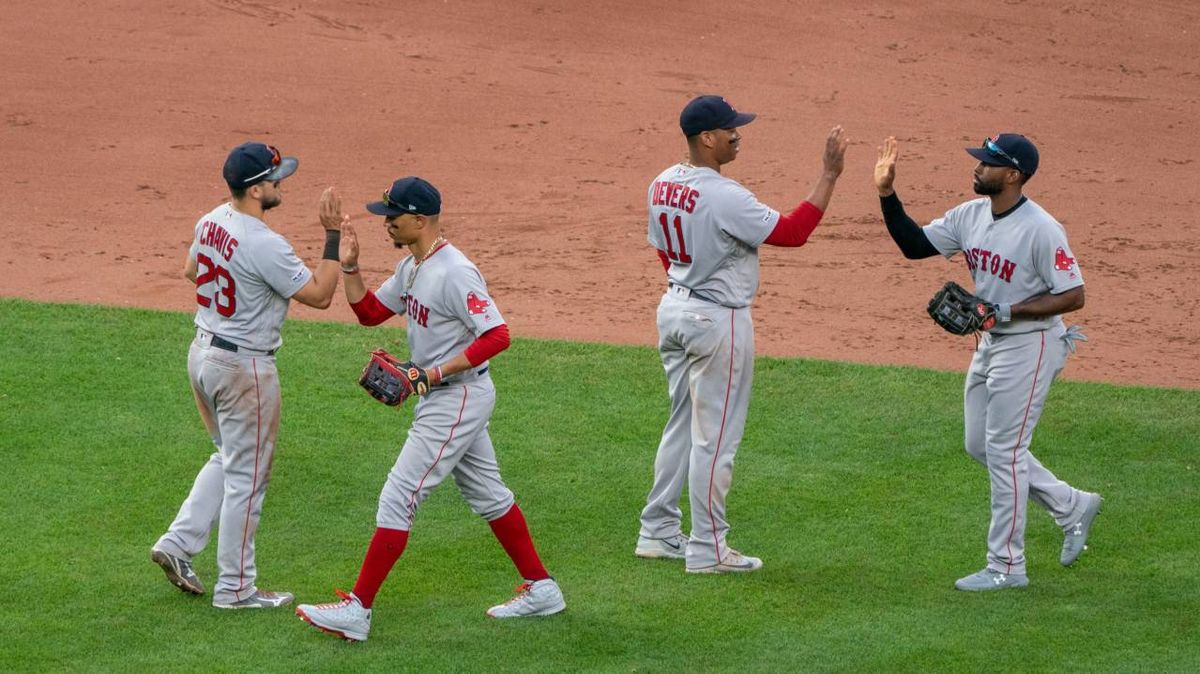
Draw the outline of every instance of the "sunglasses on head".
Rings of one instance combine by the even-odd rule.
[[[1005,160],[1011,163],[1014,168],[1020,169],[1020,164],[1018,160],[1007,153],[1000,148],[993,139],[989,137],[984,140],[983,147],[988,154]]]
[[[243,183],[249,184],[260,179],[264,176],[268,174],[281,164],[282,157],[280,151],[272,145],[266,147],[271,151],[272,155],[270,162],[271,166],[267,169],[261,172],[243,180]],[[273,181],[277,187],[279,181]]]

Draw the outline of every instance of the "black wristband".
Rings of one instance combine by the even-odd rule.
[[[341,232],[338,230],[326,230],[325,248],[323,252],[322,259],[335,261],[339,261],[339,252]]]

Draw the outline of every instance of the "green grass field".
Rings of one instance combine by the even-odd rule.
[[[765,560],[764,571],[744,577],[685,575],[679,563],[640,560],[631,555],[667,403],[661,366],[653,349],[517,339],[492,365],[500,399],[491,425],[504,473],[526,514],[543,557],[567,594],[568,612],[545,620],[491,621],[482,611],[507,597],[519,579],[485,523],[472,514],[449,483],[420,510],[409,548],[378,596],[370,641],[350,645],[306,627],[290,611],[221,611],[172,587],[148,558],[148,549],[169,523],[211,447],[194,408],[185,370],[191,320],[186,314],[0,300],[0,452],[5,462],[0,504],[1,669],[16,671],[311,671],[1200,671],[1200,562],[1197,439],[1200,435],[1200,392],[1057,382],[1034,440],[1033,451],[1063,479],[1107,497],[1088,550],[1070,570],[1058,566],[1061,531],[1033,505],[1027,534],[1031,587],[981,596],[953,591],[952,581],[983,566],[988,502],[986,473],[961,451],[961,373],[762,358],[729,504],[733,545]],[[399,330],[289,320],[279,361],[284,399],[278,454],[257,543],[261,586],[295,592],[300,601],[328,601],[335,586],[351,588],[372,530],[378,492],[404,438],[411,414],[373,402],[355,383],[368,349],[403,341]],[[196,565],[206,582],[215,577],[215,540]]]

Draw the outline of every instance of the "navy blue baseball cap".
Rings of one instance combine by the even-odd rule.
[[[293,157],[283,157],[275,147],[258,142],[246,142],[234,148],[227,157],[223,170],[223,176],[230,188],[237,189],[244,189],[260,182],[281,180],[293,174],[298,166],[298,160]]]
[[[756,113],[738,113],[723,97],[715,95],[703,95],[693,99],[685,106],[680,115],[680,126],[685,136],[689,137],[705,131],[734,128],[748,124],[756,118]]]
[[[986,138],[981,147],[965,149],[972,156],[987,165],[1015,168],[1026,175],[1032,176],[1037,171],[1039,160],[1039,154],[1037,149],[1031,141],[1023,135],[1012,133],[1002,133],[992,137]]]
[[[420,177],[409,176],[396,180],[383,195],[383,200],[366,204],[366,209],[373,214],[389,217],[395,217],[406,214],[439,215],[441,208],[441,197],[439,191],[431,184]]]

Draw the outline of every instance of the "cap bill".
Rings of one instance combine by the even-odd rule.
[[[406,210],[396,208],[389,206],[386,202],[380,201],[367,203],[365,207],[368,211],[373,214],[387,217],[391,217],[405,214],[411,212]]]
[[[965,148],[966,152],[986,165],[995,166],[1001,166],[1011,168],[1015,168],[1011,162],[1003,158],[992,154],[983,148]]]
[[[757,116],[756,113],[738,113],[732,121],[726,128],[734,128],[746,125],[755,120]]]
[[[281,180],[290,176],[298,169],[298,159],[291,157],[283,157],[278,166],[264,177],[264,180],[271,181]]]

